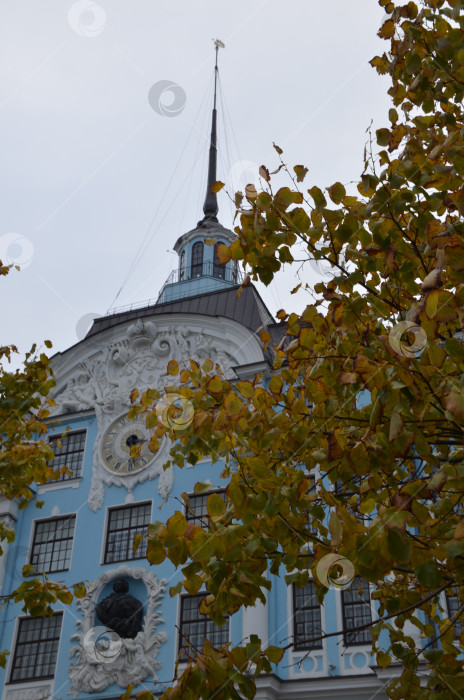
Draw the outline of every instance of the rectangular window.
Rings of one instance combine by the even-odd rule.
[[[357,632],[353,631],[357,627],[372,622],[372,616],[368,581],[356,576],[349,588],[341,591],[343,620],[344,640],[345,645],[347,646],[371,643],[371,635],[368,627]]]
[[[17,638],[13,658],[10,683],[50,678],[54,677],[62,622],[62,613],[56,613],[52,617],[20,618]]]
[[[225,624],[221,627],[218,626],[206,616],[199,612],[199,606],[202,599],[206,597],[205,593],[192,596],[181,596],[180,601],[181,608],[180,615],[179,643],[180,657],[181,661],[187,661],[191,653],[190,651],[189,644],[193,647],[193,651],[202,650],[205,639],[208,639],[212,646],[217,648],[222,646],[229,641],[229,619],[227,616]]]
[[[72,472],[72,475],[66,474],[61,476],[60,480],[76,479],[82,476],[82,472],[86,432],[86,430],[70,433],[64,436],[50,436],[49,443],[54,453],[54,459],[48,463],[48,466],[52,466],[54,470],[60,470],[64,466]]]
[[[37,572],[49,573],[68,570],[70,567],[71,556],[75,525],[76,515],[37,521],[36,520],[32,548],[30,558],[30,563],[35,567]]]
[[[150,522],[151,516],[151,502],[141,504],[125,506],[118,508],[111,509],[109,513],[106,542],[104,562],[106,564],[121,561],[145,558],[147,547],[147,528]],[[137,534],[143,535],[143,538],[135,553],[133,552],[134,539]]]
[[[322,634],[321,612],[321,608],[317,599],[315,583],[311,580],[307,585],[302,588],[298,588],[293,584],[293,631],[294,651],[317,649],[322,648],[322,642],[321,638],[311,643],[311,638],[318,637]]]
[[[206,526],[208,521],[207,500],[208,498],[213,492],[209,492],[204,494],[193,494],[188,496],[189,503],[185,504],[185,508],[184,512],[186,520],[202,526]],[[220,490],[214,492],[221,496],[225,502],[226,499],[226,494],[225,490]]]
[[[446,594],[447,607],[448,611],[448,617],[451,621],[458,613],[462,605],[458,597],[456,589],[451,593]],[[458,635],[462,632],[463,628],[463,621],[464,613],[462,613],[456,620],[453,624],[454,626],[456,635]]]

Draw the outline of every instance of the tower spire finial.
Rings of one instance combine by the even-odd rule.
[[[216,106],[218,74],[218,56],[219,48],[226,47],[220,39],[214,40],[215,50],[215,66],[214,89],[214,95],[212,115],[212,123],[210,143],[207,188],[205,201],[203,206],[204,218],[199,222],[198,226],[207,226],[209,222],[218,223],[217,215],[218,209],[217,194],[213,193],[211,188],[217,179],[216,175],[217,165],[217,133],[216,129],[217,113]]]

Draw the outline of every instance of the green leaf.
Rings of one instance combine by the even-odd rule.
[[[304,179],[309,169],[302,165],[295,165],[294,168],[297,178],[297,182],[302,182]]]
[[[165,549],[157,538],[149,537],[146,557],[150,564],[160,564],[164,561],[166,557],[166,553]]]
[[[431,560],[415,567],[415,572],[418,582],[427,589],[431,589],[438,588],[442,582],[442,576],[438,568]]]
[[[386,128],[383,128],[376,131],[376,133],[377,143],[381,146],[388,146],[388,145],[390,141],[391,134],[390,130]]]
[[[410,558],[411,550],[410,542],[406,540],[406,536],[401,533],[397,530],[392,528],[388,528],[387,533],[387,538],[388,550],[393,560],[402,563],[408,563]]]
[[[327,202],[320,188],[314,186],[308,190],[309,195],[310,194],[314,201],[316,208],[322,208],[327,206]]]
[[[174,597],[179,594],[180,594],[183,588],[183,584],[181,580],[174,586],[170,586],[169,591],[170,597]]]
[[[276,646],[268,646],[264,652],[264,653],[271,663],[275,663],[275,664],[279,663],[282,659],[284,655],[284,649]]]
[[[460,361],[464,361],[464,346],[461,342],[456,339],[452,338],[445,339],[445,346],[448,353],[450,357],[454,360]]]
[[[83,598],[85,597],[87,593],[85,585],[82,581],[73,585],[73,591],[74,597],[79,598],[77,599]]]
[[[188,524],[184,514],[180,512],[176,512],[167,520],[166,525],[168,530],[170,534],[177,536],[184,535],[187,529]]]
[[[225,512],[226,506],[224,501],[222,497],[217,493],[213,493],[208,497],[207,502],[207,507],[208,513],[210,517],[220,516]]]
[[[136,695],[136,700],[154,700],[154,696],[152,692],[148,690],[140,690]]]
[[[340,204],[342,200],[345,196],[346,192],[345,188],[342,183],[337,182],[328,188],[329,195],[332,201],[336,204]]]

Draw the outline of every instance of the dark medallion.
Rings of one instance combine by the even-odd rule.
[[[96,607],[96,613],[100,621],[107,627],[113,630],[122,638],[135,638],[138,632],[141,630],[143,617],[143,607],[141,602],[136,598],[128,593],[129,585],[125,579],[117,579],[113,585],[113,592],[99,603]]]

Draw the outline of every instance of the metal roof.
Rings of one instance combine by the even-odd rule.
[[[134,309],[95,319],[93,324],[85,338],[93,337],[100,332],[131,320],[158,315],[181,313],[186,314],[195,314],[216,317],[223,317],[234,320],[254,332],[264,326],[276,325],[274,319],[262,300],[256,289],[251,285],[243,288],[241,296],[237,297],[238,286],[229,289],[216,291],[164,303],[150,305],[144,308]]]

